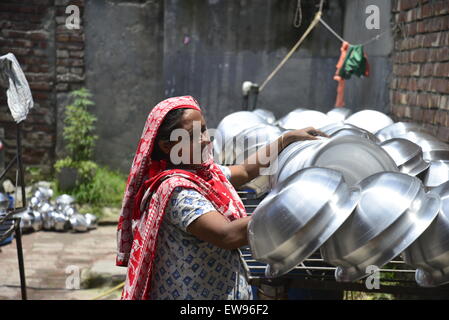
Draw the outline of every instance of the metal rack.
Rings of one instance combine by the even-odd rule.
[[[378,270],[379,274],[379,289],[369,289],[365,279],[349,283],[337,282],[334,276],[336,267],[326,263],[322,258],[319,250],[291,271],[285,275],[277,278],[270,278],[265,276],[265,270],[267,265],[258,261],[253,258],[249,247],[239,249],[243,268],[249,284],[258,287],[264,286],[279,287],[283,289],[279,296],[285,296],[285,291],[289,289],[296,288],[316,290],[351,291],[375,293],[383,293],[412,296],[418,298],[449,298],[449,285],[446,285],[434,288],[427,288],[419,287],[415,280],[415,270],[406,264],[400,256],[394,259],[382,268]],[[251,193],[244,191],[238,191],[239,194],[244,204],[248,214],[252,214],[256,207],[261,202],[262,198],[256,199]]]
[[[17,174],[21,187],[22,203],[22,207],[13,209],[7,212],[7,213],[4,217],[0,218],[0,229],[2,230],[0,234],[0,242],[1,242],[9,237],[14,233],[15,235],[18,259],[21,288],[21,292],[22,300],[26,300],[27,298],[24,261],[21,237],[20,218],[13,216],[27,209],[26,208],[26,203],[24,179],[24,173],[22,159],[21,130],[19,122],[16,126],[16,154],[13,158],[7,165],[3,172],[0,175],[0,181],[5,177],[7,173],[16,163],[17,167]]]

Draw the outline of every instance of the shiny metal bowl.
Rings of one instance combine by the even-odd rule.
[[[374,173],[386,171],[400,171],[392,159],[382,148],[372,141],[356,136],[342,136],[329,139],[325,138],[317,140],[296,143],[290,145],[282,151],[278,158],[276,173],[270,177],[270,184],[272,187],[284,180],[294,173],[304,168],[311,167],[321,167],[333,169],[342,173],[347,183],[352,186]]]
[[[39,211],[33,210],[32,209],[31,214],[33,217],[32,227],[35,232],[39,231],[43,229],[43,219],[42,215]]]
[[[403,255],[404,261],[413,267],[417,268],[415,276],[417,282],[420,286],[427,287],[433,287],[449,283],[449,183],[445,183],[435,188],[431,189],[431,193],[435,194],[441,198],[442,202],[442,207],[437,216],[430,226],[411,246],[406,249]]]
[[[400,137],[409,132],[421,132],[430,134],[434,134],[428,129],[423,127],[423,126],[413,122],[397,122],[382,129],[376,133],[376,136],[382,141],[390,140],[391,139]]]
[[[276,118],[273,113],[274,112],[268,111],[270,110],[262,109],[259,108],[252,111],[254,113],[263,119],[266,123],[270,124],[274,124],[276,122]]]
[[[296,110],[291,112],[279,121],[278,124],[280,127],[288,130],[291,129],[301,129],[309,127],[320,128],[327,126],[335,122],[329,117],[325,114],[321,112],[313,110]]]
[[[95,215],[88,213],[87,212],[84,216],[86,220],[89,231],[91,229],[96,229],[97,227],[97,217]]]
[[[378,111],[372,110],[363,110],[353,114],[345,120],[345,123],[354,125],[361,128],[366,130],[374,134],[384,128],[392,124],[393,124],[393,120],[389,117],[383,113]]]
[[[48,211],[42,212],[41,210],[43,221],[43,229],[46,230],[53,230],[55,225],[55,215],[58,213],[55,211]]]
[[[249,128],[260,125],[266,124],[266,121],[256,114],[252,112],[248,111],[240,111],[231,114],[223,118],[219,124],[215,133],[214,139],[213,143],[214,155],[218,160],[221,160],[221,154],[228,143],[241,132]]]
[[[238,164],[242,163],[250,156],[256,152],[261,148],[274,141],[280,137],[282,133],[282,130],[275,126],[263,124],[256,126],[244,130],[228,143],[225,148],[224,155],[224,163],[229,164]]]
[[[358,185],[361,189],[362,194],[359,202],[354,212],[346,221],[330,238],[321,248],[321,253],[325,261],[337,267],[335,275],[337,281],[345,282],[358,280],[368,275],[367,268],[374,265],[380,268],[402,252],[416,240],[430,225],[437,215],[440,208],[440,200],[438,196],[425,192],[424,188],[419,179],[402,173],[392,172],[381,172],[373,175],[365,179]]]
[[[425,175],[423,182],[426,187],[435,187],[440,185],[448,181],[449,181],[449,161],[445,160],[440,160],[436,161],[431,161],[428,169]]]
[[[342,122],[346,120],[353,112],[352,110],[347,108],[341,107],[336,107],[332,109],[326,114],[334,121],[337,122]]]
[[[375,173],[386,171],[398,172],[399,170],[391,157],[382,148],[372,141],[356,136],[344,136],[329,139],[314,150],[313,155],[304,162],[304,167],[310,167],[312,166],[330,168],[341,172],[345,178],[345,181],[351,186],[357,184],[362,180]]]
[[[414,176],[418,175],[429,168],[430,164],[423,159],[423,155],[421,147],[414,143],[406,139],[398,138],[394,138],[383,142],[379,145],[392,157],[401,172]]]
[[[281,183],[295,173],[305,168],[305,163],[308,158],[311,157],[315,149],[325,142],[323,138],[319,140],[315,140],[305,141],[296,142],[289,145],[280,153],[276,160],[272,165],[273,172],[270,176],[270,185],[272,189],[279,183]]]
[[[423,152],[423,156],[424,160],[428,161],[432,161],[432,155],[441,152],[449,152],[449,145],[440,140],[436,137],[428,133],[422,132],[408,132],[397,137],[399,138],[403,138],[413,142],[421,147]]]
[[[84,232],[88,231],[89,224],[86,219],[84,215],[78,213],[74,213],[70,218],[70,224],[73,231],[78,232]]]
[[[57,231],[65,231],[69,230],[71,225],[70,224],[69,218],[63,214],[59,212],[55,212],[53,216],[54,222],[54,229]]]
[[[272,277],[280,276],[288,272],[318,249],[338,228],[348,217],[355,207],[360,196],[359,190],[348,186],[344,180],[342,174],[334,170],[323,168],[307,168],[296,173],[275,187],[272,191],[259,205],[254,212],[248,226],[248,237],[254,258],[269,265],[266,270],[266,275]]]
[[[362,138],[367,139],[375,143],[379,143],[380,141],[377,137],[368,131],[351,125],[346,125],[345,127],[338,130],[337,130],[331,134],[332,137],[353,136],[357,136]],[[348,126],[352,126],[354,128],[352,128]]]

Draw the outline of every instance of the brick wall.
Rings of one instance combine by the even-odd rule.
[[[39,167],[46,173],[50,173],[55,159],[55,150],[58,134],[58,119],[62,118],[62,103],[66,103],[66,97],[68,92],[83,85],[84,81],[84,37],[82,24],[80,30],[70,30],[65,27],[66,16],[65,10],[68,4],[79,5],[82,15],[84,0],[73,1],[63,0],[3,0],[0,4],[0,55],[12,52],[17,58],[23,70],[30,85],[35,105],[22,125],[23,131],[23,159],[26,167]],[[6,156],[7,162],[15,153],[15,142],[16,136],[15,125],[7,106],[5,90],[1,88],[0,93],[0,126],[5,132]]]
[[[394,41],[394,52],[392,56],[393,68],[393,75],[390,85],[390,98],[393,116],[396,121],[411,121],[420,123],[429,128],[441,139],[447,142],[449,141],[449,0],[393,0],[393,19],[401,28]]]

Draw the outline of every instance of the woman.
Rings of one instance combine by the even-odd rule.
[[[158,104],[149,115],[129,175],[118,227],[118,245],[117,266],[128,266],[126,282],[121,299],[252,299],[251,291],[240,268],[239,256],[236,249],[247,244],[247,225],[251,217],[246,216],[244,207],[233,186],[238,187],[258,176],[261,168],[269,166],[258,159],[275,158],[282,149],[294,141],[317,139],[323,133],[312,128],[288,132],[267,147],[261,149],[242,164],[229,167],[221,167],[215,164],[211,158],[210,145],[203,116],[196,100],[189,96],[166,99]],[[179,129],[187,133],[189,139],[170,140],[170,136]],[[200,161],[193,161],[200,152]],[[195,132],[195,127],[202,128],[200,133]]]

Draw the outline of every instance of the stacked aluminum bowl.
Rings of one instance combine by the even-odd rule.
[[[275,277],[286,273],[319,248],[325,261],[337,267],[335,276],[338,281],[355,281],[368,275],[367,268],[373,265],[380,267],[401,254],[406,263],[416,268],[416,282],[422,286],[438,286],[449,282],[449,200],[449,145],[436,138],[433,132],[415,123],[394,123],[390,117],[378,111],[365,110],[352,114],[351,109],[335,108],[326,114],[306,109],[296,109],[274,124],[283,129],[298,129],[312,126],[320,129],[331,137],[316,140],[292,143],[281,152],[273,168],[269,182],[271,191],[254,212],[248,230],[248,236],[253,255],[258,260],[268,264],[266,276]],[[249,116],[249,112],[244,116],[253,117],[253,121],[236,117],[221,128],[229,128],[228,141],[236,140],[237,136],[249,146],[232,153],[226,160],[236,163],[237,154],[242,158],[249,156],[258,144],[251,144],[246,141],[262,132],[267,136],[276,131],[260,117]],[[243,122],[247,122],[248,127],[239,129]]]

